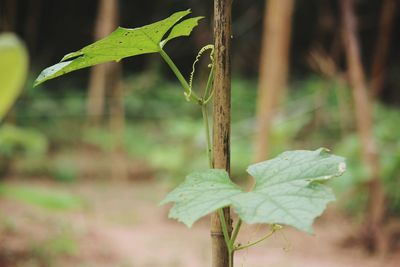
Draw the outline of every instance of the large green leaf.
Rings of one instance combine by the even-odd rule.
[[[315,151],[306,151],[302,150],[285,152],[273,159],[253,165],[248,168],[248,173],[256,179],[256,186],[252,191],[238,195],[234,200],[233,205],[236,211],[244,221],[251,224],[256,223],[274,223],[290,225],[301,230],[308,232],[312,232],[312,225],[315,218],[321,215],[325,209],[327,204],[335,199],[331,189],[321,183],[327,180],[340,175],[344,172],[345,168],[344,158],[337,156],[328,154],[325,149],[319,149]]]
[[[11,107],[20,93],[26,77],[28,62],[28,55],[24,46],[14,34],[9,33],[0,35],[0,86],[1,84],[0,93],[0,122]]]
[[[344,158],[328,154],[324,148],[313,151],[302,150],[285,152],[273,159],[250,166],[247,171],[256,179],[256,185],[251,192],[244,192],[231,182],[226,172],[222,170],[212,170],[188,176],[186,181],[176,189],[170,193],[162,203],[175,202],[169,217],[180,220],[190,227],[194,221],[219,208],[231,205],[243,221],[250,224],[256,223],[285,224],[307,232],[312,232],[312,223],[324,210],[329,202],[335,199],[331,190],[321,183],[327,180],[340,175],[344,172],[345,168]]]
[[[67,54],[59,63],[45,69],[34,82],[36,86],[48,80],[76,70],[102,63],[112,61],[119,61],[124,58],[144,54],[160,52],[163,46],[171,39],[183,36],[188,36],[191,32],[193,28],[197,26],[198,22],[202,17],[190,18],[178,23],[181,19],[192,12],[189,10],[174,13],[169,17],[163,20],[141,27],[131,29],[119,27],[112,33],[108,36],[75,52]],[[169,30],[169,35],[165,36]]]
[[[218,209],[231,204],[233,197],[241,193],[242,191],[238,186],[231,182],[226,171],[214,169],[210,169],[202,172],[196,172],[187,176],[185,182],[170,193],[167,196],[160,204],[165,204],[169,202],[175,202],[175,205],[170,209],[169,217],[176,219],[191,227],[194,222],[200,218]]]

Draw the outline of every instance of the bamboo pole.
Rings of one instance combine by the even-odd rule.
[[[385,244],[382,227],[385,210],[385,203],[384,194],[379,176],[380,176],[380,166],[377,148],[373,134],[373,120],[371,104],[369,100],[365,76],[362,66],[360,47],[357,37],[356,30],[356,23],[353,0],[340,0],[341,8],[343,32],[343,36],[347,60],[347,65],[349,78],[352,89],[354,102],[357,127],[360,136],[362,147],[362,155],[365,166],[369,169],[369,202],[364,234],[364,238],[371,249],[380,251],[385,250]]]
[[[215,69],[214,92],[213,115],[213,164],[215,169],[224,169],[230,173],[230,137],[231,91],[231,62],[230,58],[231,28],[231,8],[232,0],[214,0],[214,21]],[[229,267],[229,261],[228,250],[224,238],[219,218],[218,213],[214,213],[211,217],[211,224],[212,262],[212,267]],[[229,207],[224,209],[225,219],[228,225],[228,232],[231,233],[232,230]]]

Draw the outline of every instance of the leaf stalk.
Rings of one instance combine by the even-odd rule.
[[[194,91],[193,93],[188,83],[178,68],[166,52],[165,52],[161,47],[159,52],[162,57],[164,60],[168,65],[180,82],[184,89],[185,93],[189,100],[195,103],[200,104],[203,102],[201,100]]]

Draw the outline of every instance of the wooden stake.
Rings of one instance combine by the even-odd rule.
[[[214,26],[215,62],[214,96],[213,113],[213,150],[214,168],[219,169],[224,169],[230,172],[230,137],[231,91],[231,67],[230,54],[231,32],[231,5],[232,0],[214,0]],[[214,213],[211,217],[212,262],[212,267],[229,267],[229,260],[228,251],[225,242],[218,214]],[[225,208],[224,212],[228,227],[229,234],[232,230],[229,208]]]

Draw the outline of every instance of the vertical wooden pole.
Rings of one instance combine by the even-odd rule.
[[[230,131],[231,97],[231,62],[230,58],[231,28],[231,10],[232,0],[214,0],[214,26],[215,62],[214,96],[213,111],[213,150],[214,168],[219,169],[224,169],[230,173]],[[211,231],[212,253],[212,267],[229,267],[229,259],[227,247],[224,238],[218,214],[214,213],[211,217]],[[232,231],[229,207],[225,208],[224,211],[229,233]]]
[[[369,201],[364,236],[368,246],[373,250],[384,250],[385,243],[382,228],[383,220],[385,211],[384,204],[384,194],[379,176],[380,176],[380,167],[377,147],[375,141],[373,134],[373,121],[372,110],[368,95],[365,76],[363,70],[359,43],[357,38],[356,29],[356,23],[354,11],[354,4],[353,0],[340,0],[341,6],[344,44],[347,58],[347,65],[349,78],[353,94],[357,128],[361,139],[363,159],[365,165],[369,170]]]

